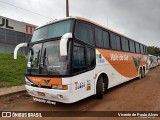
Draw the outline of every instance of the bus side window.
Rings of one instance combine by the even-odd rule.
[[[136,53],[135,52],[135,43],[134,42],[130,40],[129,43],[130,48],[130,52]]]
[[[75,45],[73,51],[73,72],[75,73],[80,72],[86,69],[85,54],[85,47],[83,46]]]
[[[139,55],[140,51],[139,43],[135,43],[136,53],[138,53]]]
[[[94,45],[93,36],[94,36],[93,32],[94,34],[93,27],[91,25],[83,22],[78,21],[76,24],[75,33],[75,37],[84,42],[89,44]]]
[[[143,45],[140,44],[141,55],[142,54],[144,54],[144,49]]]
[[[103,47],[103,43],[102,34],[102,30],[98,28],[95,28],[95,34],[96,46],[101,47]]]
[[[129,43],[127,39],[123,37],[121,38],[122,46],[122,50],[128,52],[129,52]]]
[[[110,33],[111,41],[111,48],[114,50],[121,50],[121,40],[119,36],[114,33]]]
[[[103,47],[107,49],[111,48],[110,47],[109,37],[109,33],[105,31],[103,31]]]

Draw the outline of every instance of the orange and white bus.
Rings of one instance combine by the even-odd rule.
[[[28,58],[27,71],[25,75],[25,79],[26,83],[25,87],[30,95],[38,98],[50,100],[65,103],[73,103],[93,95],[97,98],[102,99],[103,97],[103,93],[107,93],[108,89],[130,80],[131,80],[137,77],[141,78],[145,76],[147,72],[146,66],[147,58],[147,46],[146,46],[127,37],[118,33],[108,29],[96,23],[81,17],[70,17],[60,20],[53,21],[53,22],[38,28],[34,31],[32,39],[30,43],[22,43],[18,45],[15,49],[14,53],[14,57],[16,60],[18,48],[26,46],[28,47]]]

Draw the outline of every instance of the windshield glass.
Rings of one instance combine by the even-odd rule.
[[[70,47],[70,41],[68,44],[68,57],[60,56],[60,51],[59,44],[60,46],[60,42],[59,40],[57,41],[53,41],[37,44],[34,45],[30,47],[29,56],[28,62],[31,62],[31,67],[28,68],[28,72],[33,75],[69,75],[70,73],[70,53],[69,55]]]
[[[65,34],[65,33],[72,32],[74,20],[66,20],[64,21],[56,22],[52,24],[50,24],[41,28],[40,28],[35,31],[34,30],[33,36],[31,42],[34,42],[42,40],[47,39],[58,37],[59,37]]]

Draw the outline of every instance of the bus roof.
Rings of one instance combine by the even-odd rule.
[[[59,20],[56,19],[42,26],[36,28],[36,30],[45,26],[47,26],[56,22],[59,22],[64,20],[73,19],[81,20],[87,22],[88,22],[102,28],[115,33],[128,39],[132,40],[141,44],[145,46],[147,46],[143,44],[128,37],[124,35],[112,30],[101,25],[97,23],[86,18],[85,18],[78,16],[69,16],[71,17],[67,17],[62,19],[57,19]]]
[[[43,27],[47,26],[54,23],[66,20],[73,18],[71,19],[76,19],[76,17],[65,17],[67,18],[60,19],[56,19],[46,23],[47,24],[45,24],[41,26],[36,28],[36,30]]]

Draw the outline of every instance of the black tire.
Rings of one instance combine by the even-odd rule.
[[[103,78],[100,76],[98,79],[96,86],[96,93],[95,97],[98,99],[102,99],[103,97]]]
[[[104,86],[103,91],[106,95],[108,92],[108,82],[109,81],[105,80],[103,82]]]
[[[138,76],[139,80],[142,79],[142,69],[140,67],[139,74],[139,78]]]
[[[142,70],[142,78],[146,77],[145,76],[145,72],[143,68]]]

